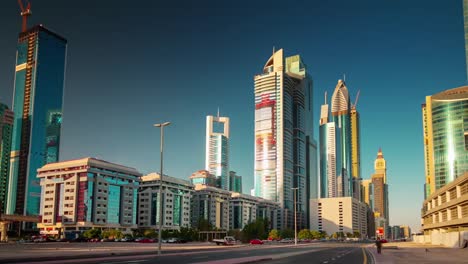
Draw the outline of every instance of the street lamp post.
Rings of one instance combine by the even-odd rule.
[[[296,191],[298,190],[297,186],[296,188],[290,188],[293,190],[294,194],[293,197],[294,195],[294,221],[295,237],[295,245],[297,245],[297,210],[296,212],[297,208],[296,195]]]
[[[154,127],[160,127],[161,131],[160,136],[161,136],[160,141],[160,171],[159,190],[158,194],[159,198],[159,221],[158,240],[158,255],[161,255],[161,242],[162,238],[163,218],[163,205],[162,207],[163,202],[162,198],[163,178],[163,157],[164,127],[170,125],[170,122],[164,122],[166,123],[154,124]]]

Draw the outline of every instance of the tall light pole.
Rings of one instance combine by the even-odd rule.
[[[166,123],[154,124],[154,127],[160,127],[161,131],[160,136],[161,136],[160,141],[160,170],[159,191],[158,198],[159,202],[159,221],[158,240],[158,255],[161,255],[161,242],[162,238],[163,218],[163,202],[162,198],[163,178],[163,157],[164,127],[170,125],[170,122],[164,122]]]
[[[294,221],[295,237],[295,245],[297,245],[297,210],[296,212],[297,208],[296,197],[296,192],[298,189],[298,187],[294,188],[290,188],[293,190],[294,194],[293,197],[294,195]]]

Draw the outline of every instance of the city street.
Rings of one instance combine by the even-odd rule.
[[[71,263],[168,263],[172,264],[195,263],[250,263],[254,262],[271,263],[294,263],[371,263],[369,255],[364,249],[363,244],[341,243],[320,243],[306,244],[295,246],[291,244],[283,245],[261,245],[255,246],[245,245],[230,247],[219,246],[214,247],[205,243],[197,243],[200,245],[166,245],[163,249],[164,255],[159,257],[155,253],[157,244],[146,245],[127,243],[127,250],[124,250],[125,246],[121,243],[97,243],[91,252],[89,243],[76,244],[62,245],[55,244],[55,248],[42,245],[30,245],[26,250],[15,246],[1,246],[0,251],[3,259],[2,263],[37,263],[48,264]],[[42,253],[40,257],[33,254],[40,251],[50,251],[46,254]],[[5,252],[8,247],[10,248],[8,257],[3,258]]]

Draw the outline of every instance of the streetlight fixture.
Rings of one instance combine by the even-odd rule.
[[[297,211],[296,213],[297,207],[296,196],[296,192],[298,189],[298,187],[294,188],[290,188],[293,190],[294,194],[293,197],[294,195],[294,221],[295,237],[295,244],[297,247]]]
[[[158,255],[161,255],[161,246],[163,222],[163,205],[162,207],[163,202],[162,198],[163,178],[163,157],[164,127],[168,126],[172,123],[168,122],[158,124],[154,124],[154,127],[160,127],[161,131],[160,146],[160,173],[159,190],[158,194],[159,198],[159,221],[158,242]]]

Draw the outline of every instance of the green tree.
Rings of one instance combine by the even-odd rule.
[[[328,236],[328,235],[326,231],[320,231],[320,237],[321,239],[329,237]]]
[[[347,232],[346,235],[347,238],[349,238],[353,237],[353,233]]]
[[[115,239],[119,239],[123,237],[123,233],[119,230],[114,229],[111,229],[103,231],[101,235],[103,239],[104,238]]]
[[[312,230],[310,231],[312,239],[318,239],[322,238],[322,234],[318,231],[316,230]]]
[[[153,229],[147,229],[142,232],[143,237],[152,238],[156,238],[158,237],[158,233]]]
[[[269,233],[269,234],[268,238],[272,240],[275,240],[280,239],[280,234],[278,230],[276,229],[272,229]]]
[[[310,230],[306,229],[303,229],[299,231],[298,235],[298,239],[312,239],[312,236]]]
[[[360,232],[356,231],[353,232],[353,237],[356,238],[360,238],[361,236]]]
[[[281,237],[284,238],[294,238],[295,235],[293,234],[295,234],[293,230],[291,229],[283,229],[281,232]]]
[[[256,238],[261,239],[266,239],[268,236],[269,221],[266,219],[259,218],[254,222],[252,222],[248,224],[243,228],[242,232],[242,236],[241,240],[244,242],[247,242],[251,240]]]
[[[101,236],[101,229],[93,229],[95,228],[87,230],[84,232],[83,232],[82,236],[85,238],[91,239],[96,238],[100,238]]]

